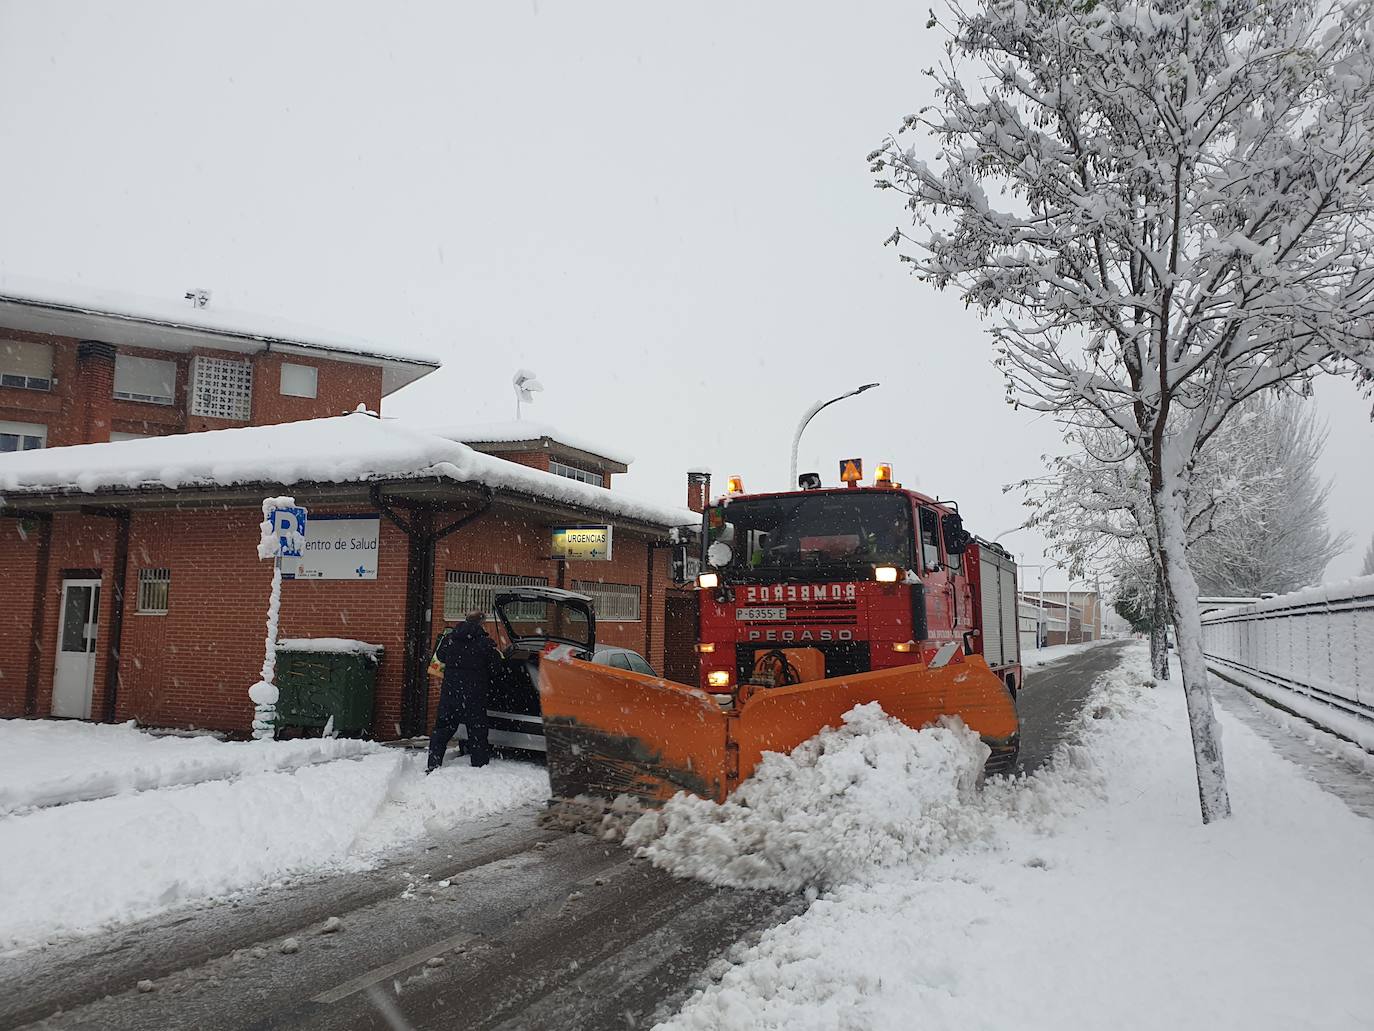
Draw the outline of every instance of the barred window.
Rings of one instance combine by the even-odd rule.
[[[246,421],[251,417],[252,367],[248,361],[216,358],[196,355],[192,363],[191,415]]]
[[[470,571],[450,571],[446,572],[444,590],[443,614],[445,620],[452,621],[460,620],[468,612],[478,610],[491,614],[496,593],[505,588],[531,586],[548,586],[548,577],[485,573]],[[542,618],[543,608],[541,603],[536,603],[540,606],[537,614],[529,618]],[[515,619],[527,618],[525,614],[516,610]]]
[[[138,581],[137,612],[143,614],[166,614],[168,609],[170,586],[170,570],[166,568],[144,568],[139,570]]]
[[[590,596],[593,600],[593,609],[598,620],[609,622],[631,622],[640,620],[640,604],[641,590],[639,586],[587,580],[573,580],[573,590]]]
[[[604,478],[601,473],[592,472],[564,464],[556,460],[550,460],[550,473],[597,486],[604,486]]]

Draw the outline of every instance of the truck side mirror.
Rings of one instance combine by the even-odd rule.
[[[964,529],[961,517],[956,513],[950,513],[943,516],[942,521],[942,530],[944,538],[946,553],[954,555],[961,555],[966,551],[972,536]]]

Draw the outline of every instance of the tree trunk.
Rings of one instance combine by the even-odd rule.
[[[1167,602],[1167,592],[1162,571],[1156,570],[1156,582],[1152,601],[1150,643],[1151,667],[1155,680],[1166,681],[1170,679],[1170,668],[1167,642],[1168,636],[1167,629],[1170,608]]]
[[[1215,718],[1202,648],[1202,636],[1197,584],[1186,555],[1186,533],[1179,479],[1176,475],[1163,477],[1163,484],[1153,496],[1160,532],[1161,560],[1172,600],[1176,640],[1192,737],[1202,818],[1205,824],[1228,817],[1230,813],[1219,728]]]

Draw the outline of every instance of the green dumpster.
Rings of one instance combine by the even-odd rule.
[[[277,729],[294,728],[323,729],[332,717],[334,730],[339,733],[353,735],[369,734],[372,729],[377,670],[383,655],[383,647],[358,641],[326,638],[282,640],[277,643],[275,681],[280,693],[276,708]]]

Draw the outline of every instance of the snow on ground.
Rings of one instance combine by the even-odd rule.
[[[895,866],[916,856],[945,850],[979,831],[978,821],[966,819],[989,748],[957,718],[919,732],[884,714],[878,703],[868,703],[845,713],[841,728],[827,728],[789,754],[767,753],[755,772],[723,805],[683,793],[670,800],[661,812],[644,814],[631,828],[624,843],[673,873],[727,886],[793,890],[851,880],[869,869]]]
[[[821,895],[804,914],[766,933],[756,946],[741,950],[664,1028],[1017,1028],[1027,1031],[1069,1028],[1341,1029],[1374,1026],[1374,982],[1367,973],[1374,950],[1374,823],[1356,816],[1227,712],[1220,713],[1235,816],[1230,821],[1201,826],[1184,705],[1178,680],[1151,687],[1144,644],[1127,650],[1121,667],[1101,680],[1074,741],[1062,747],[1053,765],[1028,779],[992,780],[965,813],[947,812],[964,829],[955,847],[918,852],[909,865],[868,869]]]
[[[1104,643],[1103,640],[1071,644],[1057,645],[1039,649],[1023,649],[1021,656],[1021,661],[1024,668],[1033,669],[1072,655],[1075,655]]]
[[[479,770],[457,760],[425,778],[425,756],[386,748],[357,757],[275,772],[243,772],[234,777],[0,816],[0,951],[17,949],[146,917],[178,905],[221,898],[239,892],[308,875],[370,868],[391,850],[466,820],[547,796],[547,775],[541,766],[498,760]],[[261,742],[263,749],[289,748],[288,743]]]
[[[244,774],[288,770],[309,764],[380,750],[379,744],[347,739],[306,739],[278,742],[224,742],[211,737],[153,736],[132,724],[106,725],[72,721],[0,719],[0,816],[22,809],[100,798],[123,793],[232,777]]]

